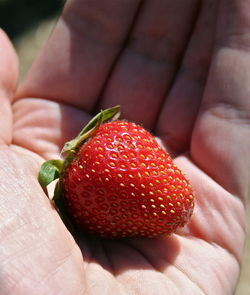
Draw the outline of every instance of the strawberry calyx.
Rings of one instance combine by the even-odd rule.
[[[120,105],[104,110],[100,112],[89,121],[89,122],[75,138],[65,143],[64,147],[62,148],[61,155],[63,155],[65,159],[63,160],[49,160],[43,163],[40,169],[39,173],[38,180],[43,189],[44,189],[53,181],[59,178],[63,173],[66,167],[72,160],[77,152],[81,147],[90,137],[94,135],[95,131],[98,129],[101,124],[109,120],[117,120],[120,114]]]

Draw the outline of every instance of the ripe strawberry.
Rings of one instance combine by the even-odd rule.
[[[154,237],[160,234],[169,234],[175,232],[178,227],[182,227],[189,219],[192,213],[194,204],[191,186],[181,172],[172,161],[170,157],[158,144],[151,134],[136,124],[124,121],[112,121],[99,126],[88,140],[78,148],[76,154],[71,156],[62,173],[61,182],[64,192],[65,202],[67,210],[77,224],[92,233],[108,237],[117,237],[140,236]]]

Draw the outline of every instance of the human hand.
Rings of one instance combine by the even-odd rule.
[[[219,9],[216,1],[204,1],[200,8],[198,1],[146,1],[142,4],[137,1],[98,1],[68,1],[65,10],[44,50],[33,66],[12,104],[13,120],[9,102],[13,98],[17,69],[15,56],[2,33],[0,44],[2,48],[0,78],[2,82],[0,119],[1,137],[1,207],[0,257],[1,265],[1,294],[95,294],[233,294],[239,272],[244,238],[245,206],[249,184],[249,115],[250,111],[248,79],[250,74],[248,67],[250,60],[247,33],[250,27],[250,0],[222,0]],[[75,135],[96,109],[109,107],[118,103],[122,105],[123,117],[142,123],[158,136],[175,157],[175,162],[185,173],[194,187],[196,202],[194,214],[188,226],[173,236],[154,239],[105,240],[84,235],[76,237],[78,245],[67,230],[37,182],[37,175],[40,163],[45,159],[57,157],[63,142]]]

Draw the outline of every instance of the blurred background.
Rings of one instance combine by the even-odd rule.
[[[44,0],[40,1],[30,0],[0,0],[0,26],[8,35],[12,41],[17,51],[20,61],[20,81],[23,79],[30,66],[49,36],[58,18],[63,7],[64,1],[62,0]],[[238,295],[250,295],[250,211],[248,217],[247,234],[248,232],[242,270],[239,284],[235,294]]]
[[[30,0],[0,0],[0,26],[8,35],[14,44],[20,58],[20,78],[23,78],[33,60],[49,35],[63,7],[64,1],[62,0],[44,0],[40,1]]]

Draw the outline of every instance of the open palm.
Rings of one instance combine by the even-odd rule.
[[[17,72],[16,57],[4,33],[0,34],[1,63],[0,78],[1,95],[0,124],[1,201],[0,206],[0,295],[63,294],[67,295],[88,294],[150,294],[232,294],[237,283],[244,240],[245,210],[250,168],[249,158],[250,142],[249,116],[250,110],[248,82],[250,78],[250,42],[246,34],[250,27],[250,0],[222,0],[219,8],[217,0],[160,1],[118,0],[100,1],[69,1],[45,48],[34,64],[18,93],[14,95]],[[82,234],[73,239],[37,182],[38,167],[45,159],[58,158],[63,142],[75,136],[96,110],[121,104],[123,118],[141,123],[158,137],[173,155],[176,163],[185,173],[194,188],[196,199],[196,206],[190,223],[175,235],[153,239],[136,238],[121,240],[106,240]]]

